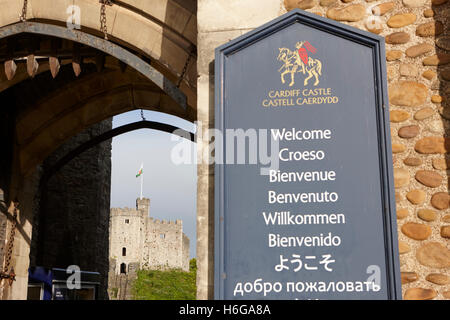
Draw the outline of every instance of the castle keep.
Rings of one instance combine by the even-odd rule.
[[[128,208],[111,208],[110,221],[110,258],[111,264],[110,269],[115,270],[115,274],[128,273],[130,265],[136,266],[142,269],[181,269],[185,271],[189,271],[189,248],[190,240],[183,232],[182,220],[170,221],[155,219],[149,216],[150,199],[136,199],[136,209]]]

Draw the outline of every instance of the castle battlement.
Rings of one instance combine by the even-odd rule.
[[[136,199],[136,208],[111,208],[110,219],[110,252],[111,258],[117,258],[115,270],[120,270],[123,264],[127,265],[137,263],[143,268],[159,268],[163,266],[170,268],[180,268],[187,271],[189,270],[189,240],[183,232],[182,220],[178,219],[174,221],[149,217],[149,211],[150,199]]]
[[[130,208],[111,208],[110,211],[110,216],[128,216],[133,217],[131,216],[140,217],[144,216],[142,211]]]

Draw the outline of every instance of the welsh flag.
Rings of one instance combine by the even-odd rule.
[[[141,166],[137,174],[136,173],[136,178],[142,175],[143,173],[143,165],[141,165]]]

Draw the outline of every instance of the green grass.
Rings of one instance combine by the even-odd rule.
[[[164,271],[156,270],[139,270],[137,273],[137,278],[134,283],[133,288],[133,295],[136,300],[196,300],[196,258],[190,260],[190,271],[188,272],[177,270],[168,270]]]

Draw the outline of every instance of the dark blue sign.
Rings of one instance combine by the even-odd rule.
[[[216,128],[220,129],[223,139],[216,137],[215,200],[215,299],[401,299],[398,255],[387,92],[385,70],[385,49],[382,37],[298,10],[294,10],[267,24],[216,49]]]

